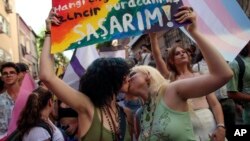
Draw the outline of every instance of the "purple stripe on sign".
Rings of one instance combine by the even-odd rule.
[[[73,55],[71,60],[70,63],[75,73],[80,77],[84,74],[85,70],[80,63],[78,59],[75,55]]]

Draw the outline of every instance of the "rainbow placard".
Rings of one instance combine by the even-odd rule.
[[[52,5],[55,11],[59,14],[58,18],[61,22],[61,26],[52,26],[52,46],[51,53],[55,53],[60,52],[71,49],[82,47],[93,44],[106,41],[144,34],[149,32],[162,30],[170,28],[182,26],[180,24],[176,23],[173,16],[177,11],[182,4],[182,0],[52,0]]]

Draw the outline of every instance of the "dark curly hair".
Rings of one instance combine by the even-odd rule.
[[[19,129],[21,133],[21,137],[26,133],[28,133],[31,129],[32,128],[42,121],[41,116],[41,112],[47,105],[49,101],[52,97],[52,93],[49,91],[41,87],[39,87],[33,91],[29,96],[25,106],[21,113],[19,118],[17,122],[18,126],[18,130]],[[52,130],[52,128],[48,123],[48,125]]]
[[[88,68],[86,72],[82,77],[80,81],[79,90],[80,91],[88,96],[91,100],[95,106],[99,107],[110,104],[115,94],[116,95],[117,95],[121,88],[124,81],[124,78],[128,75],[129,71],[129,67],[125,60],[121,58],[99,58],[94,61]]]
[[[20,71],[18,67],[15,63],[11,62],[7,62],[3,64],[2,63],[0,70],[1,73],[3,73],[3,69],[9,67],[10,67],[14,68],[17,73],[21,72]]]

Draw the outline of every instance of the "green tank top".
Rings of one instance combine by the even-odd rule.
[[[90,128],[84,137],[81,138],[81,141],[111,141],[113,140],[112,133],[112,132],[107,129],[106,128],[102,126],[101,120],[98,118],[97,109],[100,110],[97,108],[95,108],[94,113],[94,115],[91,127]],[[131,141],[130,135],[128,129],[128,125],[126,121],[126,127],[125,136],[123,141]],[[101,139],[101,135],[102,133],[102,137]]]
[[[139,137],[139,141],[154,141],[158,140],[165,141],[195,141],[195,138],[191,121],[190,117],[189,112],[179,112],[171,110],[164,102],[161,98],[159,103],[156,105],[155,110],[151,116],[147,114],[149,112],[143,112],[142,116],[141,117],[141,132]],[[147,111],[148,108],[143,109]]]

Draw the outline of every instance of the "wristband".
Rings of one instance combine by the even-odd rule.
[[[217,124],[216,128],[222,127],[222,128],[226,129],[224,124],[220,123],[218,124]]]

